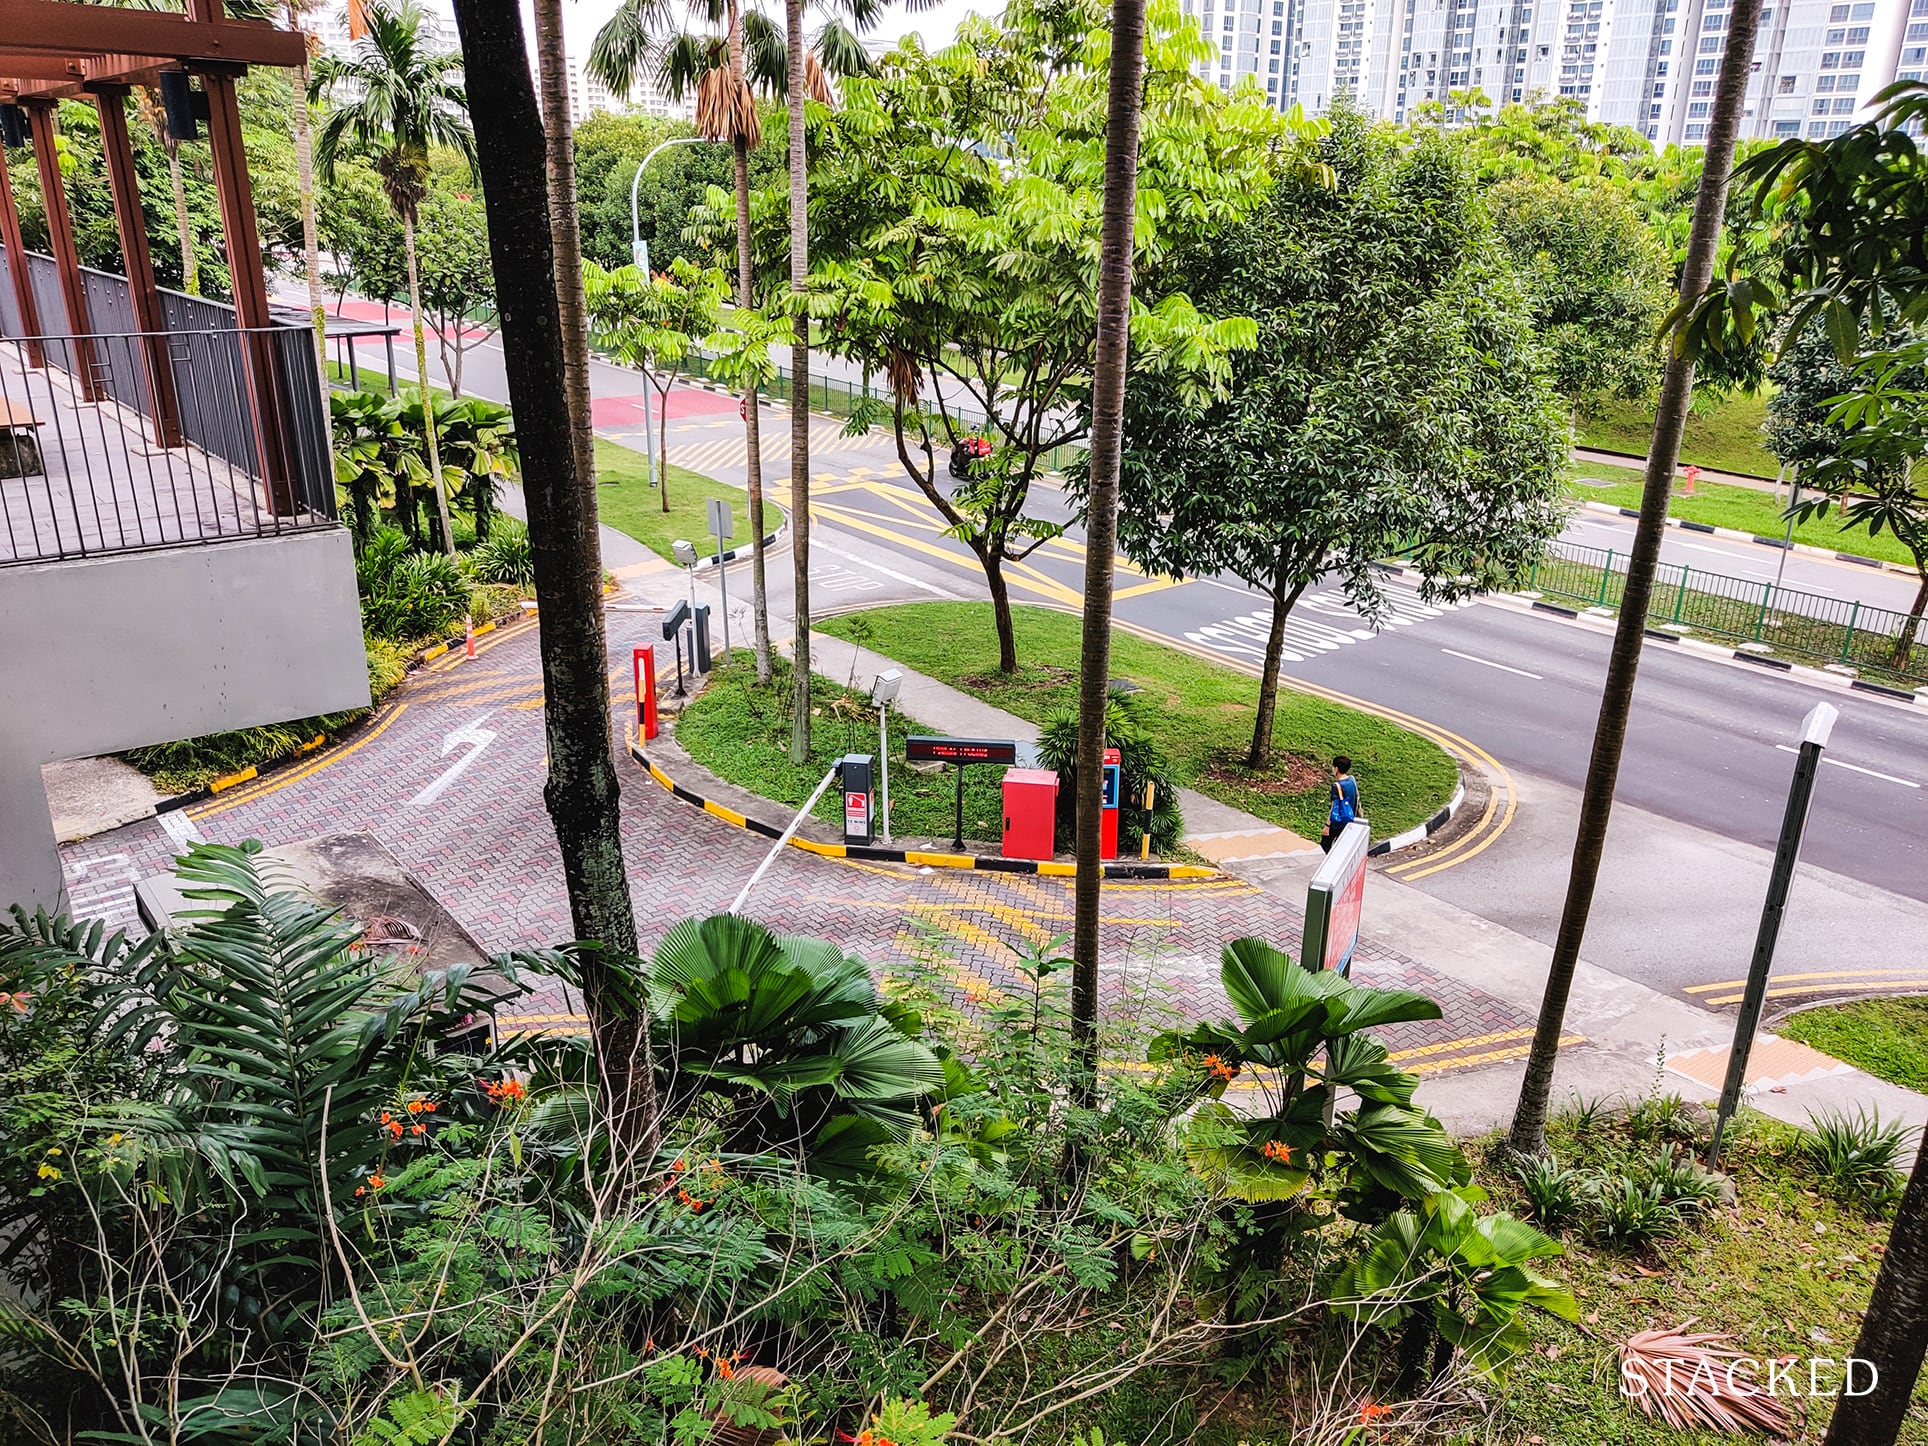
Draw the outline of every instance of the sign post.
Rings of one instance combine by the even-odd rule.
[[[709,529],[716,539],[715,554],[721,598],[724,652],[726,656],[730,650],[726,571],[724,558],[725,542],[733,537],[733,520],[728,502],[721,498],[710,498],[707,504]]]
[[[978,739],[930,735],[910,735],[906,741],[907,762],[934,761],[949,764],[956,770],[954,848],[963,850],[963,768],[974,763],[1016,764],[1017,746],[1015,740]]]
[[[1360,929],[1367,855],[1370,844],[1370,827],[1362,821],[1347,824],[1308,885],[1300,963],[1311,971],[1333,970],[1347,974]]]
[[[1712,1132],[1707,1161],[1709,1170],[1717,1167],[1724,1130],[1741,1101],[1747,1063],[1762,1010],[1774,954],[1809,813],[1815,776],[1839,710],[1825,702],[1816,704],[1806,717],[1747,980],[1736,1022],[1734,1042]]]
[[[879,758],[881,777],[879,816],[881,820],[884,844],[888,848],[892,843],[889,801],[889,782],[888,765],[889,745],[887,720],[889,708],[899,693],[903,676],[901,670],[889,669],[878,674],[874,680],[870,699],[879,712]]]

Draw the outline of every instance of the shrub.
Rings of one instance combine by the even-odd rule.
[[[1658,1181],[1639,1182],[1626,1174],[1601,1174],[1589,1182],[1588,1201],[1590,1208],[1589,1233],[1600,1243],[1624,1248],[1643,1245],[1676,1229],[1681,1224],[1681,1210],[1667,1199],[1664,1187]]]
[[[1898,1121],[1882,1122],[1877,1112],[1858,1109],[1851,1115],[1836,1113],[1810,1117],[1810,1133],[1802,1140],[1803,1151],[1811,1168],[1838,1193],[1878,1208],[1891,1203],[1901,1192],[1905,1145],[1905,1127]]]
[[[1676,1092],[1660,1093],[1657,1088],[1628,1106],[1626,1118],[1627,1133],[1637,1142],[1664,1141],[1690,1142],[1697,1137],[1698,1121],[1695,1108]]]
[[[412,553],[407,538],[395,529],[382,529],[372,536],[357,563],[357,582],[362,601],[364,630],[378,637],[394,641],[442,635],[455,620],[465,617],[470,604],[470,585],[458,564],[442,553]]]
[[[1109,745],[1120,751],[1121,784],[1119,842],[1121,855],[1135,854],[1148,827],[1154,852],[1167,853],[1183,836],[1184,827],[1177,783],[1166,755],[1153,739],[1140,711],[1127,695],[1108,699],[1106,732]],[[1045,724],[1038,743],[1041,763],[1061,776],[1057,802],[1056,845],[1063,852],[1075,847],[1077,723],[1076,711],[1065,710]],[[1149,812],[1142,806],[1147,783],[1155,785],[1154,806]]]
[[[1690,1155],[1672,1148],[1659,1150],[1647,1165],[1648,1180],[1660,1189],[1663,1198],[1682,1215],[1709,1210],[1720,1204],[1727,1187],[1725,1177],[1706,1170]]]
[[[527,529],[518,519],[504,518],[499,521],[491,534],[468,553],[465,559],[470,576],[483,583],[512,585],[521,588],[531,587],[534,581],[533,553]]]
[[[1530,1156],[1513,1163],[1513,1171],[1531,1208],[1534,1218],[1549,1229],[1556,1228],[1579,1210],[1584,1198],[1584,1181],[1580,1173],[1561,1166],[1555,1156]]]
[[[378,704],[406,679],[409,661],[407,652],[395,643],[379,637],[365,636],[364,640],[371,698],[371,703]]]

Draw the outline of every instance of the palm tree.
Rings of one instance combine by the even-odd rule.
[[[671,31],[668,0],[625,0],[591,46],[590,72],[614,90],[626,91],[645,68],[652,65],[673,97],[695,96],[697,132],[706,139],[731,143],[734,150],[738,304],[747,310],[755,304],[748,155],[762,140],[754,94],[785,94],[789,107],[792,292],[802,293],[808,269],[805,102],[835,103],[827,75],[857,73],[868,68],[868,58],[854,32],[835,18],[820,29],[813,46],[805,43],[804,0],[786,0],[786,31],[782,35],[757,11],[745,11],[738,0],[696,0],[691,12],[710,26],[722,25],[723,35]],[[809,615],[808,548],[809,506],[808,321],[799,315],[792,347],[791,496],[796,608],[796,688],[792,756],[800,761],[809,751]],[[753,534],[753,588],[758,677],[770,679],[767,600],[762,543],[762,477],[755,386],[745,389],[748,486]],[[869,27],[881,12],[880,0],[841,0],[840,10],[860,29]]]
[[[1900,1204],[1852,1358],[1873,1363],[1878,1377],[1868,1394],[1839,1397],[1823,1446],[1895,1446],[1928,1351],[1928,1133],[1924,1133],[1917,1159]]]
[[[588,365],[588,320],[582,272],[582,255],[576,200],[575,163],[561,0],[533,0],[539,94],[548,160],[549,206],[557,275],[557,300],[564,352],[564,377],[578,474],[586,486],[595,480],[594,438]]]
[[[318,381],[325,414],[330,406],[326,346],[326,305],[321,280],[313,155],[313,132],[308,91],[311,78],[308,54],[305,48],[297,73],[297,88],[292,100],[297,176],[303,238],[304,270],[315,337],[318,366]],[[311,0],[287,0],[286,11],[289,28],[303,36],[305,46],[309,37],[301,22]]]
[[[1095,1099],[1098,1057],[1097,1021],[1102,785],[1107,713],[1113,577],[1131,290],[1145,12],[1144,0],[1114,0],[1113,7],[1090,439],[1085,581],[1080,660],[1072,1005],[1074,1038],[1081,1058],[1080,1090]]]
[[[1642,499],[1583,792],[1568,887],[1541,1008],[1509,1140],[1510,1149],[1521,1154],[1542,1154],[1555,1065],[1565,1014],[1602,859],[1676,463],[1692,394],[1696,361],[1691,350],[1675,344],[1667,358],[1644,479]],[[1722,70],[1717,86],[1687,250],[1680,277],[1678,317],[1703,295],[1712,279],[1762,0],[1736,0],[1729,22]]]
[[[445,551],[453,556],[454,544],[432,407],[427,396],[428,370],[416,251],[416,226],[427,187],[430,147],[439,145],[459,152],[473,169],[476,156],[459,53],[427,51],[421,32],[422,13],[411,0],[395,8],[372,3],[364,8],[367,28],[346,58],[325,55],[316,61],[310,83],[311,101],[339,93],[344,99],[325,119],[316,138],[315,158],[325,179],[333,181],[337,160],[346,148],[369,154],[387,197],[403,226],[418,383],[422,396],[426,445]]]
[[[190,295],[200,295],[196,241],[189,211],[179,142],[169,134],[158,87],[144,85],[135,88],[137,110],[164,151],[168,164],[182,270],[182,290]]]

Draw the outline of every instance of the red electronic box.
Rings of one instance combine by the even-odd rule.
[[[1004,822],[1002,855],[1008,858],[1048,860],[1054,856],[1056,807],[1059,778],[1054,770],[1011,767],[1005,771],[1002,781]]]

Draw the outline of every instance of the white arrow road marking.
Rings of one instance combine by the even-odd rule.
[[[465,743],[473,746],[465,754],[416,795],[408,801],[408,807],[421,807],[433,801],[471,764],[478,758],[483,750],[497,736],[495,732],[478,726],[490,715],[485,713],[472,722],[451,731],[444,739],[441,752],[444,757]]]

